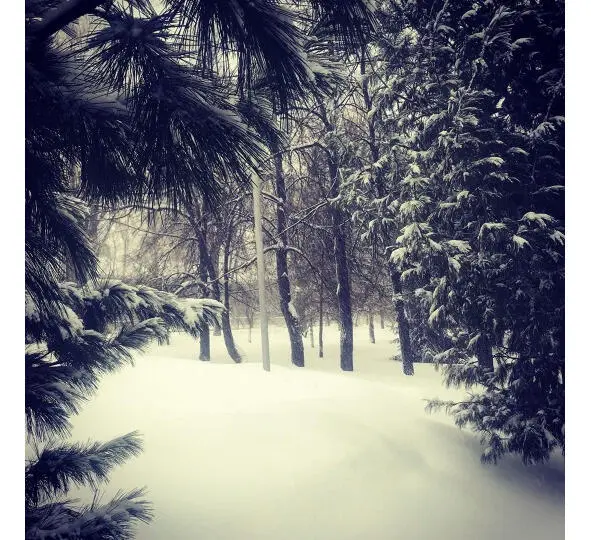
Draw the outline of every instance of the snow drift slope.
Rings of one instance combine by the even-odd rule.
[[[105,378],[99,393],[76,419],[73,439],[106,439],[138,428],[144,435],[145,453],[114,472],[106,494],[147,484],[157,514],[153,524],[138,529],[138,539],[264,540],[431,539],[559,539],[564,537],[564,461],[560,456],[546,466],[524,468],[517,459],[507,459],[495,468],[479,464],[479,445],[473,433],[459,431],[446,416],[424,414],[424,398],[448,395],[431,366],[419,365],[413,379],[400,375],[400,365],[388,359],[392,350],[385,333],[376,347],[359,339],[356,355],[359,373],[336,372],[337,357],[329,342],[326,360],[312,360],[313,349],[306,349],[314,368],[297,369],[287,366],[288,346],[284,330],[276,330],[272,342],[272,372],[264,373],[259,363],[221,364],[223,345],[220,337],[211,343],[221,358],[210,363],[196,361],[195,344],[180,336],[171,346],[152,350],[150,355],[138,359],[137,365]],[[247,353],[253,359],[256,342]]]

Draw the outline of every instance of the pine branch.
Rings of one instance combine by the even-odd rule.
[[[46,499],[65,494],[74,485],[80,486],[89,485],[95,489],[99,482],[105,482],[110,472],[115,466],[120,465],[128,459],[141,453],[142,445],[138,432],[133,432],[104,443],[50,445],[44,448],[36,460],[26,468],[25,475],[26,495],[27,505],[34,507]]]

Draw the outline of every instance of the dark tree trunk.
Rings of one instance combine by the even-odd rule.
[[[337,293],[340,321],[340,361],[341,369],[345,371],[353,371],[353,326],[349,275],[346,245],[345,215],[335,204],[331,204],[330,210],[334,243],[334,253],[337,284]],[[332,185],[330,192],[330,198],[336,198],[339,193],[340,183],[338,177],[338,169],[334,163],[329,163],[330,178]]]
[[[310,326],[310,343],[312,348],[316,347],[315,346],[314,337],[314,328],[312,323]]]
[[[233,336],[230,318],[230,305],[229,270],[229,258],[231,237],[232,227],[230,227],[229,232],[224,245],[223,268],[223,280],[224,302],[225,310],[222,315],[221,319],[222,325],[222,331],[227,352],[234,362],[239,363],[243,360],[236,347]]]
[[[226,309],[221,316],[221,327],[215,326],[214,331],[214,335],[219,335],[223,332],[225,346],[231,358],[237,363],[241,363],[241,357],[236,348],[233,337],[230,323],[229,284],[228,275],[229,245],[232,228],[231,223],[229,229],[228,240],[224,246],[224,259],[223,263],[224,285],[224,295],[223,302]],[[202,259],[207,270],[207,274],[211,281],[211,292],[215,301],[222,302],[222,295],[215,265],[207,244],[207,238],[205,226],[203,226],[197,233],[199,243],[200,257],[200,279],[203,281],[201,274],[201,263]],[[200,359],[205,360],[209,360],[209,343],[207,345],[207,358],[203,358],[200,354]],[[209,328],[206,339],[209,342]],[[220,252],[216,252],[217,258]]]
[[[477,343],[476,350],[478,365],[486,371],[491,372],[494,370],[493,356],[492,347],[488,338],[482,333],[479,338]]]
[[[204,361],[210,361],[210,334],[209,327],[207,323],[203,323],[199,326],[200,332],[200,337],[199,341],[200,345],[199,360]]]
[[[375,344],[375,335],[374,322],[374,318],[373,313],[370,312],[368,317],[369,319],[369,335],[370,343]]]
[[[275,155],[274,159],[275,171],[275,184],[276,194],[279,201],[277,205],[277,227],[280,244],[276,251],[276,266],[281,310],[288,330],[291,347],[291,362],[298,367],[304,367],[304,348],[302,334],[299,319],[293,307],[288,272],[287,256],[288,236],[286,229],[287,225],[285,210],[285,204],[287,196],[281,155]],[[272,148],[273,152],[278,153],[278,148]]]
[[[204,227],[203,229],[197,231],[199,254],[198,268],[201,285],[202,293],[205,298],[209,297],[209,290],[207,286],[208,278],[208,264],[206,236],[206,231]],[[210,361],[210,333],[209,326],[205,321],[199,325],[200,336],[199,343],[199,360],[206,361]]]
[[[382,311],[381,310],[379,314],[380,318],[380,327],[383,331],[385,328],[385,322],[384,315]]]
[[[398,329],[400,349],[404,375],[414,375],[414,366],[413,364],[414,358],[410,336],[410,329],[404,308],[404,303],[401,297],[402,289],[401,284],[400,273],[391,264],[389,268],[394,296],[394,309],[396,316]]]

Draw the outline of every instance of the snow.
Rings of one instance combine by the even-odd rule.
[[[291,367],[287,329],[275,327],[270,328],[271,372],[264,372],[259,360],[258,332],[253,333],[253,344],[247,344],[247,329],[234,329],[238,345],[247,358],[244,364],[233,364],[225,353],[222,337],[212,336],[212,362],[198,362],[198,344],[186,335],[174,335],[169,346],[153,347],[132,366],[104,377],[98,393],[74,421],[73,440],[108,440],[136,429],[143,433],[145,452],[115,470],[101,500],[105,502],[120,489],[128,490],[145,485],[156,512],[153,523],[138,526],[138,539],[263,540],[339,539],[413,540],[477,538],[483,540],[535,538],[553,540],[564,538],[564,459],[557,455],[548,465],[526,468],[514,457],[505,458],[497,467],[480,465],[478,437],[468,431],[460,431],[445,414],[426,415],[424,398],[461,398],[462,390],[445,390],[431,364],[418,364],[414,378],[401,375],[401,364],[390,359],[396,352],[392,330],[376,328],[376,345],[369,344],[367,326],[355,328],[355,371],[349,374],[338,370],[338,326],[333,323],[325,329],[325,358],[318,359],[318,350],[306,345],[306,369]],[[72,492],[71,497],[82,495],[88,501],[92,494]]]
[[[30,320],[35,322],[39,322],[40,316],[37,306],[30,296],[27,293],[25,296],[25,317]]]
[[[295,307],[291,301],[288,304],[288,310],[293,319],[299,319],[299,316]]]
[[[521,222],[522,221],[528,221],[532,223],[536,223],[539,227],[544,228],[546,227],[548,223],[552,223],[554,221],[551,215],[543,213],[538,213],[531,211],[523,215]]]

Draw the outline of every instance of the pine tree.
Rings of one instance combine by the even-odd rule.
[[[30,458],[25,469],[26,513],[26,538],[56,538],[66,536],[81,538],[131,538],[131,525],[134,520],[147,521],[151,518],[151,508],[144,498],[144,490],[135,490],[121,495],[104,505],[78,506],[64,498],[72,485],[88,485],[96,489],[101,482],[107,480],[110,470],[141,451],[141,442],[137,433],[131,433],[105,443],[74,444],[57,442],[69,433],[69,418],[96,389],[101,375],[133,360],[133,352],[142,350],[154,340],[164,342],[172,330],[184,331],[198,337],[200,324],[217,319],[222,306],[214,301],[183,299],[146,287],[132,287],[119,282],[111,282],[99,288],[82,287],[72,283],[64,283],[52,291],[51,312],[46,311],[26,293],[25,411]]]

